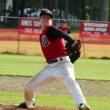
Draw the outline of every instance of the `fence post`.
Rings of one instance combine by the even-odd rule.
[[[19,54],[20,51],[20,29],[19,29],[19,20],[18,20],[18,38],[17,39],[18,40],[18,45],[17,45],[17,54]],[[19,18],[18,18],[19,19]]]

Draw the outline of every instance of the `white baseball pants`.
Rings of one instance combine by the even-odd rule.
[[[86,101],[83,95],[79,85],[76,81],[75,78],[74,73],[74,69],[73,65],[70,61],[69,57],[67,55],[66,57],[62,57],[62,61],[60,61],[60,58],[57,58],[58,62],[50,64],[49,64],[36,75],[26,86],[25,91],[26,89],[25,98],[27,105],[31,104],[33,102],[34,98],[34,94],[35,90],[36,92],[40,91],[43,87],[44,85],[57,78],[58,79],[62,80],[64,83],[68,88],[70,92],[73,99],[78,106],[81,103],[85,103],[86,105]]]

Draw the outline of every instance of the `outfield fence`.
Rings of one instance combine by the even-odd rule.
[[[42,54],[39,43],[39,32],[35,34],[23,34],[19,32],[19,17],[12,17],[0,16],[0,53],[15,53],[20,54],[37,55],[42,55]],[[82,41],[81,56],[83,58],[93,57],[100,58],[106,58],[110,57],[110,47],[109,42],[107,45],[99,44],[95,44],[83,43]],[[54,19],[54,23],[57,27],[61,21],[65,21],[69,23],[70,26],[72,31],[71,34],[70,34],[73,39],[80,39],[79,34],[80,36],[80,20],[70,19],[64,20],[66,19]]]

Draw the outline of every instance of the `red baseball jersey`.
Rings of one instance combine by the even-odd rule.
[[[58,57],[67,56],[67,51],[66,50],[64,41],[62,37],[58,37],[54,38],[54,33],[53,31],[53,36],[51,35],[52,36],[47,35],[48,28],[51,28],[51,26],[49,26],[45,28],[45,31],[44,29],[40,36],[40,42],[42,50],[43,53],[47,62],[55,59]]]

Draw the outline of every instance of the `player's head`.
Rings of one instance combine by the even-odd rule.
[[[52,23],[53,19],[53,14],[50,10],[46,9],[42,9],[39,15],[39,19],[41,24],[41,27],[46,27],[44,26],[52,25],[53,21]]]
[[[53,14],[52,11],[51,11],[48,9],[42,9],[39,15],[39,18],[44,15],[47,15],[51,18],[53,18]]]

